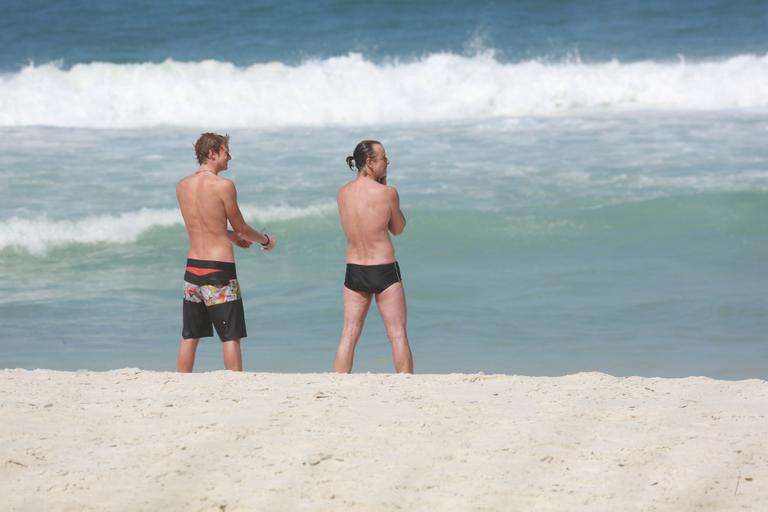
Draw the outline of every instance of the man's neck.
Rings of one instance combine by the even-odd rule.
[[[358,174],[358,179],[368,179],[374,181],[376,181],[372,174],[369,173],[365,171],[360,171]]]
[[[194,174],[209,173],[216,175],[220,172],[221,172],[221,169],[217,169],[214,167],[208,164],[201,164],[197,171]]]

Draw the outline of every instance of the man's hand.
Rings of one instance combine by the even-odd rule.
[[[237,238],[234,242],[237,246],[246,249],[251,247],[253,243],[247,240],[241,238]]]
[[[254,243],[241,237],[232,231],[228,230],[227,235],[231,242],[239,247],[247,249]]]
[[[274,237],[270,236],[268,236],[268,241],[267,245],[259,244],[262,245],[262,250],[267,250],[267,251],[271,250],[275,247],[276,243],[276,241]]]

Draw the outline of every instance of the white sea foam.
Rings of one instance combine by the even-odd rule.
[[[51,248],[73,244],[128,243],[134,242],[144,233],[152,229],[183,224],[179,209],[145,209],[122,213],[118,215],[103,215],[64,220],[52,220],[44,216],[28,219],[14,217],[0,221],[0,250],[11,248],[28,252],[37,255],[45,254]],[[291,220],[300,218],[321,216],[335,211],[335,204],[329,203],[309,206],[304,208],[285,206],[273,206],[262,208],[245,205],[241,207],[244,216],[250,222],[270,222]]]
[[[76,65],[67,69],[56,63],[28,66],[17,72],[0,75],[0,126],[23,126],[38,125],[107,128],[122,128],[167,125],[189,126],[262,127],[336,124],[344,125],[452,120],[510,116],[632,110],[712,110],[768,107],[765,85],[768,81],[768,56],[744,55],[713,61],[583,63],[577,60],[558,63],[535,60],[516,63],[501,63],[490,50],[470,57],[447,53],[431,54],[415,61],[375,63],[356,53],[323,60],[309,60],[295,67],[276,62],[241,67],[218,61],[129,64],[96,63]]]

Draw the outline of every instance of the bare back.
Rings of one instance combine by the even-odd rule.
[[[181,180],[176,187],[177,197],[188,234],[189,240],[188,258],[229,262],[234,262],[234,254],[231,242],[227,234],[227,216],[225,204],[226,189],[234,187],[230,181],[209,172],[202,172],[187,177]]]
[[[337,200],[341,223],[348,242],[347,255],[347,263],[371,265],[395,262],[395,251],[389,236],[389,230],[398,235],[403,229],[393,229],[393,225],[404,225],[404,218],[400,209],[397,191],[393,188],[364,177],[359,177],[342,187],[337,194]]]

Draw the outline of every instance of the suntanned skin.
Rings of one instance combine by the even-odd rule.
[[[396,188],[387,185],[387,168],[389,163],[382,145],[374,145],[374,158],[369,158],[354,180],[342,187],[337,194],[337,201],[342,227],[347,239],[347,263],[366,265],[385,264],[395,262],[395,252],[389,234],[398,235],[405,229],[406,221],[400,207],[399,198]],[[403,286],[399,281],[376,295],[376,302],[391,344],[395,370],[399,373],[413,373],[413,361],[406,330],[407,312]],[[344,310],[344,324],[335,360],[335,370],[340,373],[348,373],[352,370],[355,347],[361,335],[367,313],[373,298],[373,294],[351,290],[343,286]]]
[[[267,237],[254,229],[245,222],[237,202],[236,188],[233,182],[217,175],[227,169],[231,157],[228,146],[223,146],[219,152],[210,151],[207,158],[194,173],[178,182],[176,189],[176,193],[189,238],[188,258],[235,263],[233,245],[248,249],[253,243],[267,243]],[[192,372],[199,338],[182,338],[177,359],[177,372]],[[242,371],[242,358],[239,338],[222,342],[225,369],[237,371]],[[264,250],[272,250],[275,246],[275,239],[270,236],[268,245],[264,246]],[[232,226],[233,231],[228,231],[227,222]]]

